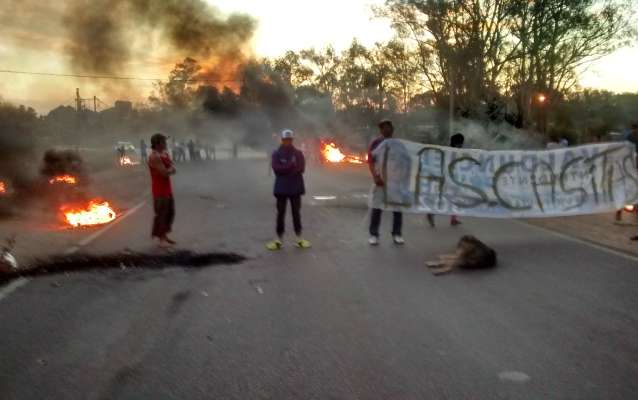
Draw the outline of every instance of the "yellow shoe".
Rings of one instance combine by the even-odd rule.
[[[311,243],[307,240],[303,239],[299,238],[301,239],[297,239],[296,243],[295,243],[298,248],[306,249],[311,247]]]
[[[266,248],[271,251],[275,251],[279,250],[283,247],[283,243],[278,239],[276,239],[271,241],[266,244]]]

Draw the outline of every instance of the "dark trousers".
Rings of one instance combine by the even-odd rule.
[[[152,231],[152,237],[162,238],[167,234],[171,232],[175,214],[175,208],[174,199],[171,197],[156,197],[153,199],[154,211],[154,217]]]
[[[297,195],[298,196],[276,196],[277,202],[277,213],[276,232],[279,237],[283,236],[285,229],[285,219],[287,204],[289,200],[291,204],[293,222],[295,233],[300,236],[302,232],[302,227],[300,209],[301,211],[301,196]]]
[[[372,209],[371,213],[370,228],[370,235],[375,236],[379,236],[379,228],[381,223],[382,209]],[[393,222],[392,235],[402,235],[402,212],[393,212]]]

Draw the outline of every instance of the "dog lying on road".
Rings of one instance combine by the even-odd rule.
[[[456,269],[485,269],[494,267],[497,262],[497,257],[495,251],[473,236],[466,235],[461,238],[457,246],[457,251],[453,254],[441,255],[437,261],[429,261],[425,263],[432,271],[433,275],[439,275],[451,272]]]

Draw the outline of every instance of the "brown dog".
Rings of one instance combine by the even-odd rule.
[[[458,268],[463,269],[484,269],[494,267],[497,261],[497,257],[495,251],[473,236],[466,235],[461,238],[457,246],[457,251],[453,254],[441,255],[437,261],[430,261],[425,264],[432,269],[433,275],[439,275],[448,273]]]

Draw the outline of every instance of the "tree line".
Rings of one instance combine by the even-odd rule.
[[[412,121],[409,115],[434,109],[450,118],[468,118],[479,121],[505,122],[517,128],[540,132],[545,135],[562,135],[583,140],[602,134],[604,130],[619,129],[632,118],[638,118],[632,94],[615,96],[610,93],[580,89],[577,76],[587,64],[629,43],[636,38],[635,7],[629,0],[387,0],[384,5],[375,8],[376,15],[390,21],[396,32],[396,38],[367,47],[354,40],[348,48],[340,52],[331,47],[287,52],[280,57],[253,61],[241,75],[240,93],[227,89],[203,103],[211,111],[226,112],[242,103],[270,102],[279,108],[312,106],[309,111],[322,113],[351,126],[367,125],[381,116],[396,116],[400,119]],[[184,104],[184,99],[201,99],[202,90],[210,90],[196,81],[200,68],[194,60],[185,60],[171,74],[171,78],[159,91],[161,100],[155,105]],[[269,84],[275,87],[265,98],[257,93],[248,94],[260,82],[265,90]],[[617,118],[609,122],[609,114]]]
[[[289,126],[312,135],[329,134],[360,137],[362,142],[374,133],[375,122],[384,116],[395,119],[406,135],[415,140],[444,142],[455,121],[464,119],[488,126],[508,126],[544,136],[565,136],[576,142],[588,141],[625,127],[638,118],[638,94],[622,94],[580,89],[577,76],[585,65],[635,40],[635,8],[629,0],[388,0],[373,11],[378,17],[388,19],[397,35],[387,42],[366,46],[355,40],[342,52],[330,47],[289,51],[279,57],[254,59],[241,63],[223,63],[211,68],[189,57],[177,63],[166,81],[157,84],[147,103],[129,111],[107,110],[98,116],[89,111],[77,113],[71,108],[58,108],[40,119],[28,114],[29,123],[37,126],[38,137],[49,137],[53,141],[75,141],[117,128],[118,137],[146,134],[145,130],[163,130],[177,135],[200,135],[206,140],[227,139],[252,145],[268,144],[273,132]],[[426,130],[434,131],[434,135],[423,135]]]

